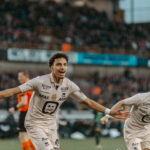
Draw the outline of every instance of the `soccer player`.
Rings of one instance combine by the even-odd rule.
[[[6,90],[0,92],[0,98],[3,98],[12,96],[19,93],[33,90],[34,92],[30,101],[29,109],[26,116],[25,122],[25,126],[28,134],[34,144],[36,148],[36,150],[59,150],[59,143],[57,131],[56,115],[61,105],[68,97],[72,97],[74,99],[87,105],[88,107],[97,111],[104,112],[108,114],[115,116],[115,117],[124,118],[129,114],[118,111],[111,111],[107,108],[99,104],[88,98],[81,92],[78,86],[67,78],[66,79],[65,75],[67,71],[68,63],[68,58],[66,54],[62,53],[56,53],[50,58],[49,62],[49,66],[52,72],[52,73],[37,77],[27,82],[26,83],[14,88]]]
[[[116,104],[113,106],[111,110],[119,109],[123,107],[132,106],[131,109],[131,117],[129,118],[125,121],[124,130],[124,139],[126,143],[128,150],[150,150],[150,92],[146,92],[148,93],[143,93],[137,94],[133,96],[120,101]],[[101,120],[104,125],[108,120],[109,116],[106,116],[101,119]]]
[[[104,115],[102,112],[94,111],[94,134],[96,146],[96,148],[101,149],[102,147],[100,143],[101,131],[101,120],[100,122],[101,119]],[[99,98],[98,101],[99,104],[103,105],[104,103],[104,99],[103,98]]]
[[[19,112],[20,111],[19,117],[19,121],[18,125],[19,129],[19,138],[22,145],[22,149],[25,150],[30,150],[31,147],[34,150],[35,150],[35,148],[28,136],[26,130],[25,126],[24,128],[25,117],[28,110],[30,98],[31,98],[33,92],[31,91],[26,91],[28,92],[18,94],[18,105],[17,103],[16,108],[12,107],[9,110],[10,113],[13,114],[14,114],[14,113],[17,108]],[[18,75],[18,79],[21,84],[23,84],[27,82],[28,80],[29,82],[29,74],[26,72],[19,72]]]

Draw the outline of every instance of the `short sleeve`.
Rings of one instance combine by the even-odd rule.
[[[70,97],[80,102],[86,99],[87,99],[87,97],[83,92],[82,93],[80,89],[75,83],[71,82],[71,86],[70,89],[71,87],[71,92]]]
[[[125,104],[128,105],[136,105],[140,104],[141,100],[140,95],[142,94],[137,94],[133,96],[128,98],[124,99]]]
[[[38,82],[37,78],[39,77],[35,78],[32,78],[34,79],[30,80],[27,82],[19,86],[19,87],[22,92],[30,91],[34,90],[32,91],[36,90]]]

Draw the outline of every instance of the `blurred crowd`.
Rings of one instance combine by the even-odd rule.
[[[145,92],[149,91],[150,85],[150,78],[137,78],[133,76],[130,70],[126,69],[121,75],[116,75],[100,77],[100,74],[97,72],[89,74],[81,75],[71,75],[69,78],[75,82],[88,97],[97,101],[102,100],[104,106],[110,107],[120,100],[128,97],[140,92]],[[59,133],[62,138],[74,138],[79,136],[78,134],[83,137],[90,137],[95,134],[94,129],[94,122],[87,120],[89,119],[81,120],[75,120],[73,123],[69,120],[64,119],[60,120],[59,127]],[[17,136],[17,130],[16,125],[17,123],[13,116],[10,113],[4,122],[0,122],[0,138],[4,138]],[[5,89],[14,87],[19,85],[17,77],[17,72],[12,73],[4,73],[0,74],[0,91]],[[113,137],[122,135],[123,122],[115,120],[105,126],[101,126],[102,128],[107,130],[107,133],[102,133],[102,136],[109,136]],[[88,110],[83,104],[83,106],[75,101],[69,98],[62,106],[61,111],[65,110],[67,113],[77,111]],[[17,97],[13,95],[13,97],[5,99],[0,99],[0,110],[4,109],[7,110],[11,107],[17,105]],[[31,78],[42,73],[36,74],[32,73]]]
[[[109,52],[111,53],[116,50],[116,52],[129,53],[141,51],[143,52],[150,49],[150,37],[147,30],[142,27],[143,26],[133,24],[129,25],[124,23],[120,23],[110,20],[105,12],[99,12],[93,8],[86,6],[78,7],[72,6],[68,3],[58,4],[54,2],[50,1],[45,1],[41,2],[34,1],[32,2],[28,0],[24,1],[25,0],[6,0],[8,1],[2,0],[0,2],[0,20],[1,24],[0,29],[0,49],[6,49],[9,47],[25,48],[38,49],[43,49],[60,50],[64,42],[70,44],[70,49],[74,51]]]
[[[140,92],[145,92],[149,91],[150,85],[150,79],[148,78],[137,78],[133,76],[131,71],[127,69],[120,75],[116,75],[108,76],[101,77],[99,73],[97,72],[89,74],[79,75],[75,74],[70,76],[69,78],[75,82],[88,97],[95,100],[96,101],[103,100],[103,105],[104,105],[110,108],[113,105],[120,100],[128,97]],[[86,120],[74,120],[76,121],[72,122],[69,120],[61,120],[59,124],[59,132],[61,137],[64,138],[76,137],[79,133],[83,135],[81,136],[88,137],[93,136],[95,132],[94,131],[94,122],[90,121]],[[14,118],[14,116],[10,115],[9,114],[5,121],[1,122],[0,123],[0,138],[2,138],[13,137],[17,135],[16,122]],[[5,89],[14,87],[19,85],[19,83],[17,77],[17,72],[13,72],[11,73],[4,73],[0,74],[0,90],[4,90]],[[114,130],[113,133],[118,136],[122,135],[123,122],[118,121],[114,121],[109,124],[105,125],[107,126],[102,126],[102,128],[107,130],[107,133],[104,132],[102,135],[105,136],[111,136],[113,137],[115,135],[111,135],[111,130]],[[65,110],[67,113],[77,111],[87,110],[89,108],[87,108],[83,105],[82,105],[71,99],[69,99],[62,105],[61,110]],[[0,99],[0,109],[2,110],[3,109],[7,110],[11,107],[16,105],[17,103],[17,98],[18,97],[14,96],[13,97],[5,99]],[[32,73],[31,78],[36,76],[40,74]]]
[[[110,107],[119,100],[133,95],[139,92],[144,92],[149,91],[150,87],[150,80],[147,78],[140,78],[134,77],[130,71],[131,70],[126,69],[122,75],[116,75],[100,77],[99,73],[97,72],[89,74],[81,75],[73,75],[69,77],[69,78],[75,82],[88,97],[98,101],[98,99],[103,98],[105,101],[105,105],[109,105],[107,106]],[[13,87],[18,86],[19,84],[17,77],[17,73],[13,73],[6,73],[0,74],[0,90],[2,90]],[[13,97],[8,100],[5,100],[1,99],[0,102],[0,108],[4,108],[6,109],[13,105],[15,105],[17,102],[16,98]],[[76,101],[70,100],[69,99],[62,107],[62,109],[78,109],[82,108]],[[31,78],[36,76],[40,74],[32,74]]]

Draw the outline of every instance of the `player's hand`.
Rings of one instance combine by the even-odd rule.
[[[15,112],[15,108],[13,107],[12,106],[9,110],[10,114],[14,114]]]
[[[101,122],[103,125],[107,123],[108,121],[108,116],[105,116],[101,118]]]
[[[110,115],[118,119],[126,119],[130,117],[130,112],[128,111],[122,111],[118,110],[120,111],[112,111],[111,110]]]

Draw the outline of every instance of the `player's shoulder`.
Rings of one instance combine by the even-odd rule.
[[[48,79],[49,81],[50,77],[50,74],[46,74],[44,75],[43,75],[35,77],[35,79],[39,81],[40,82],[42,82]]]
[[[67,78],[64,79],[64,85],[65,83],[66,87],[69,87],[71,89],[79,89],[78,85],[71,80]]]
[[[142,93],[141,93],[136,94],[140,97],[145,97],[150,96],[150,92],[144,92]]]
[[[73,82],[73,81],[66,77],[64,79],[64,83],[68,85],[68,86],[76,83]]]

